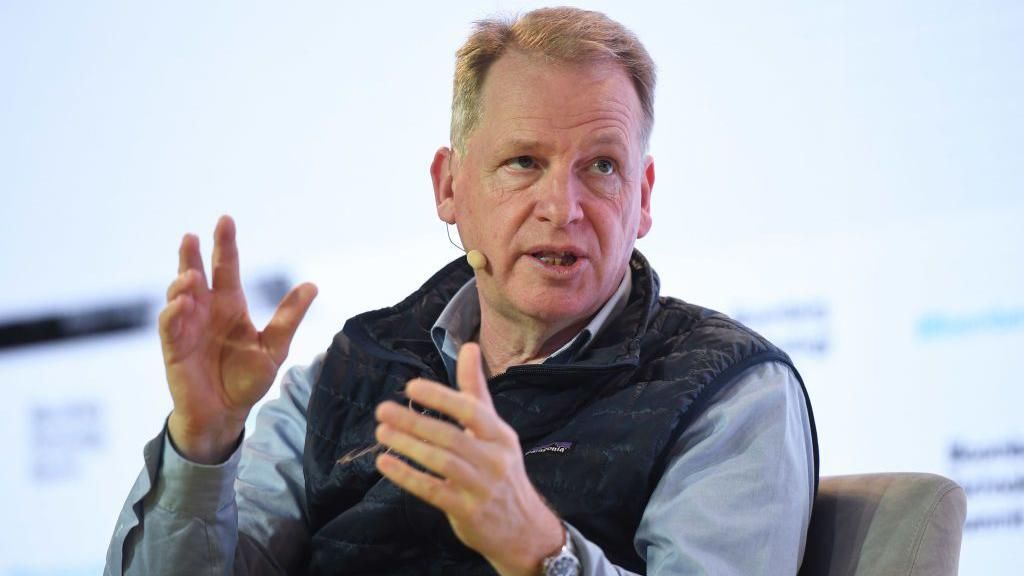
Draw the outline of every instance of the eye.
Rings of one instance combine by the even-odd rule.
[[[521,170],[529,170],[537,167],[537,163],[531,156],[518,156],[507,161],[506,165],[507,165],[514,169]]]
[[[592,163],[591,167],[599,173],[603,175],[610,175],[615,173],[615,167],[614,163],[610,160],[604,158],[596,160]]]

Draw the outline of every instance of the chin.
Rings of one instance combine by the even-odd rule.
[[[591,301],[587,301],[576,295],[564,295],[556,298],[549,295],[538,295],[528,300],[519,302],[516,308],[524,315],[550,325],[560,325],[567,326],[579,321],[586,320],[597,311],[600,306]]]

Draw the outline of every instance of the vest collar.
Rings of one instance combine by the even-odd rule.
[[[430,334],[431,328],[445,307],[455,294],[473,275],[472,269],[461,256],[440,269],[416,291],[394,306],[363,313],[348,320],[342,331],[345,336],[368,352],[382,358],[417,365],[440,380],[446,381],[444,364]],[[602,367],[618,364],[637,364],[639,358],[640,342],[657,307],[660,282],[657,275],[640,252],[634,249],[629,263],[632,276],[632,291],[622,312],[609,320],[608,324],[597,336],[586,352],[569,366],[577,368]]]

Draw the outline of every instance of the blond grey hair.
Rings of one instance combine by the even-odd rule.
[[[476,22],[473,33],[457,52],[452,105],[450,136],[453,147],[464,154],[466,141],[479,123],[482,113],[481,95],[484,80],[491,65],[511,48],[569,63],[613,62],[621,66],[631,79],[640,102],[642,111],[640,139],[643,149],[647,149],[653,125],[653,104],[656,75],[653,60],[635,35],[625,27],[601,13],[566,7],[537,9],[517,18],[492,18]]]

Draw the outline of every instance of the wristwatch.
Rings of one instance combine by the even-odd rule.
[[[565,542],[559,551],[553,555],[544,559],[542,563],[542,570],[543,576],[578,576],[581,571],[581,566],[575,552],[575,548],[570,536],[568,528],[565,528]]]

